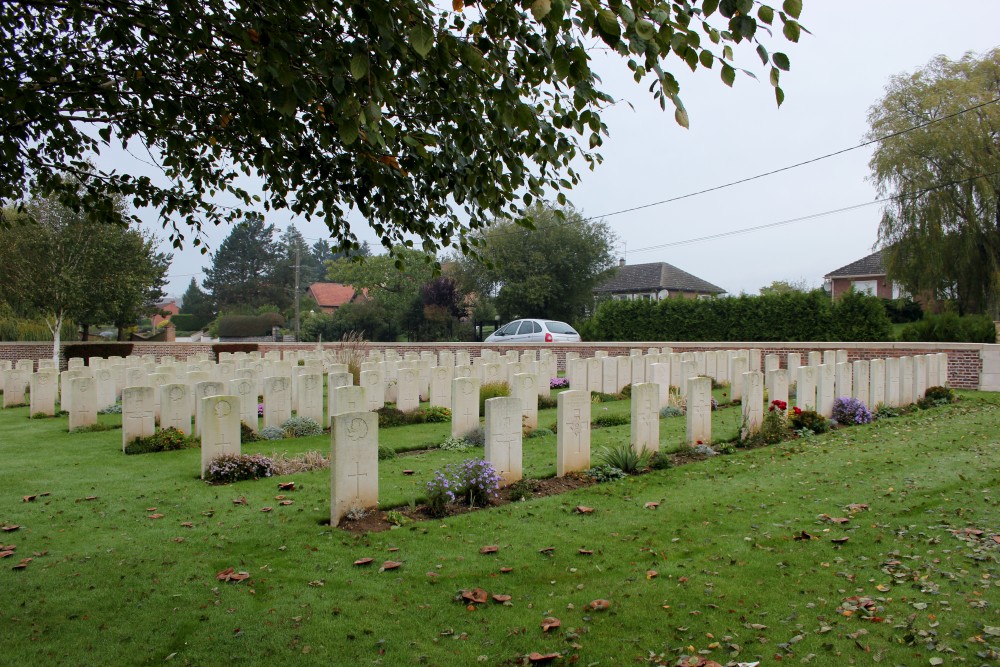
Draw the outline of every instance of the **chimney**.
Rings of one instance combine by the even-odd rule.
[[[624,257],[621,257],[619,261],[619,267],[623,267],[626,265],[626,261]]]

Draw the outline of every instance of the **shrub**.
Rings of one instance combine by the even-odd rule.
[[[851,425],[872,423],[872,414],[861,400],[851,397],[838,397],[834,400],[833,411],[833,418],[838,424],[845,425]]]
[[[440,449],[447,451],[453,451],[464,452],[472,449],[474,445],[465,438],[459,437],[447,437],[439,446]]]
[[[624,400],[624,397],[620,394],[609,394],[601,392],[592,392],[591,399],[593,403],[616,402],[614,401]]]
[[[284,318],[280,313],[270,312],[257,315],[230,315],[221,317],[217,320],[218,336],[224,338],[241,338],[271,335],[273,327],[282,327],[286,324]]]
[[[589,477],[600,483],[612,481],[627,477],[626,473],[619,468],[604,464],[602,464],[589,469],[584,473]]]
[[[597,457],[603,464],[620,470],[627,474],[634,474],[647,466],[652,453],[644,449],[639,453],[627,442],[614,447],[605,447],[600,450]]]
[[[554,377],[550,379],[550,389],[555,389],[568,388],[570,385],[569,380],[565,378]]]
[[[479,426],[465,436],[465,439],[474,446],[485,446],[486,435],[484,427]]]
[[[616,414],[599,415],[591,420],[591,424],[592,428],[597,428],[617,426],[628,424],[630,423],[630,415],[625,413],[620,413]]]
[[[955,396],[954,391],[949,388],[938,386],[932,386],[927,389],[923,398],[917,401],[917,406],[923,409],[949,404],[955,401]]]
[[[387,522],[395,526],[402,526],[413,521],[399,510],[389,510],[384,515]]]
[[[509,499],[513,502],[523,501],[531,497],[534,492],[537,491],[540,485],[539,480],[523,478],[510,486],[506,489]]]
[[[685,415],[685,411],[678,407],[672,405],[668,405],[660,410],[659,416],[662,418],[668,418]]]
[[[380,445],[378,448],[378,460],[388,460],[396,458],[397,454],[395,450],[388,446]]]
[[[206,481],[213,484],[224,484],[247,480],[253,480],[273,476],[273,463],[270,458],[261,454],[248,455],[244,454],[224,454],[217,457],[210,462],[205,474]]]
[[[323,434],[323,427],[314,420],[308,417],[294,416],[284,422],[281,427],[287,437],[305,437]]]
[[[149,436],[136,438],[125,446],[124,453],[128,455],[160,452],[200,447],[200,443],[198,439],[187,435],[172,427],[157,431]]]
[[[883,305],[887,315],[893,324],[908,323],[918,321],[923,317],[923,310],[920,304],[909,298],[898,298],[896,299],[883,299]]]
[[[264,440],[259,434],[243,421],[240,422],[241,435],[241,443],[250,443]]]
[[[787,405],[786,401],[776,400],[771,402],[767,413],[765,414],[760,427],[760,436],[764,443],[769,444],[775,444],[786,439],[791,435],[791,431],[787,417]]]
[[[286,438],[285,430],[280,427],[271,425],[265,427],[259,431],[260,438],[264,440],[279,440]]]
[[[442,470],[434,472],[434,476],[427,486],[429,508],[432,514],[439,516],[443,514],[448,503],[463,501],[471,506],[484,505],[497,497],[501,476],[489,462],[483,459],[468,459],[459,464],[449,464]]]
[[[873,413],[873,420],[878,420],[899,417],[901,414],[901,409],[892,407],[880,403],[876,408],[876,409]]]
[[[387,428],[405,425],[407,423],[404,413],[394,407],[386,405],[376,411],[378,416],[379,428]]]
[[[969,315],[960,317],[954,313],[944,313],[939,315],[927,315],[922,319],[904,327],[899,336],[902,341],[946,342],[995,343],[997,335],[995,326],[991,318],[985,315]]]
[[[538,396],[537,407],[539,410],[550,409],[554,409],[558,407],[558,402],[556,397],[546,396]]]
[[[526,437],[529,438],[536,438],[553,435],[555,434],[552,430],[545,428],[536,428],[528,433]]]
[[[122,414],[122,406],[119,402],[115,404],[110,406],[105,407],[98,411],[98,414]]]
[[[789,421],[792,428],[798,432],[804,429],[816,434],[823,433],[829,430],[829,420],[825,417],[813,410],[805,410],[795,407]]]
[[[492,398],[510,396],[510,388],[507,382],[491,382],[482,384],[480,388],[480,406],[479,404],[480,415],[485,414],[485,401]]]
[[[77,428],[72,430],[72,433],[102,432],[112,430],[116,427],[104,423],[99,422]],[[20,406],[16,405],[12,407],[22,407],[24,404]]]
[[[448,408],[440,406],[429,406],[413,411],[420,414],[414,416],[421,421],[413,423],[443,423],[451,421],[451,412]]]
[[[433,516],[443,516],[446,511],[447,505],[455,501],[456,497],[447,467],[444,471],[435,471],[433,478],[427,484],[427,503],[429,513]]]
[[[648,465],[651,470],[661,470],[670,468],[672,465],[672,461],[669,456],[663,452],[656,451],[652,454],[649,459]]]

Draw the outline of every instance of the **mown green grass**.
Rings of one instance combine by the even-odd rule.
[[[17,545],[17,556],[0,561],[0,648],[4,664],[274,664],[438,665],[509,664],[531,651],[579,655],[578,664],[675,664],[679,655],[703,650],[712,659],[824,665],[906,665],[990,663],[989,650],[998,650],[998,549],[989,537],[1000,532],[998,501],[1000,396],[967,392],[959,404],[553,496],[359,537],[322,525],[329,512],[329,476],[324,471],[213,488],[197,479],[199,452],[190,450],[124,457],[118,431],[68,434],[65,419],[28,420],[26,408],[0,412],[0,524],[21,524],[20,531],[0,534],[0,543]],[[433,470],[464,455],[439,451],[382,462],[380,478],[383,504],[407,503]],[[554,473],[554,437],[525,440],[525,473],[541,478]],[[396,448],[444,439],[448,424],[382,430],[382,442]],[[836,607],[853,594],[878,598],[882,623],[840,616]],[[472,611],[453,599],[458,590],[475,587],[513,596],[511,607],[491,603]],[[328,436],[249,444],[246,452],[326,450]],[[714,413],[716,440],[736,433],[739,409]],[[684,430],[683,417],[661,421],[661,443],[674,447]],[[594,430],[594,446],[628,439],[626,426]],[[249,581],[224,585],[214,575],[229,566],[251,573]],[[846,517],[850,502],[870,505],[844,525],[825,523],[819,516]],[[292,506],[279,506],[277,481],[296,481]],[[563,627],[546,635],[539,627],[546,615],[560,618]],[[598,597],[612,602],[610,611],[590,612],[585,605]],[[379,572],[377,564],[386,559],[403,561],[399,570]],[[986,531],[979,539],[953,535],[964,527]],[[594,404],[594,410],[627,410],[625,403]],[[376,567],[355,568],[354,559],[375,557]],[[23,572],[9,566],[39,552]],[[478,554],[485,544],[500,545],[495,555]],[[833,536],[851,537],[842,548],[829,542]],[[822,539],[795,542],[802,530]],[[574,514],[577,504],[595,508],[592,514]],[[539,424],[555,421],[554,411],[544,412]],[[50,493],[25,503],[22,495]]]

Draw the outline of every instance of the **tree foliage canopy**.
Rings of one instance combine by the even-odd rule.
[[[280,257],[280,246],[274,239],[274,225],[267,225],[257,216],[236,225],[212,256],[212,266],[205,271],[204,287],[212,294],[217,312],[233,306],[247,306],[254,308],[270,304],[275,305],[283,296],[282,287],[276,283],[273,274]]]
[[[894,197],[885,209],[879,233],[890,278],[901,283],[911,294],[930,294],[938,298],[954,298],[962,312],[991,312],[1000,316],[1000,143],[1000,104],[990,103],[1000,96],[1000,48],[980,56],[970,54],[956,62],[940,56],[914,74],[895,76],[889,83],[886,95],[868,112],[872,139],[939,119],[973,107],[981,107],[880,142],[871,160],[872,177],[882,195]]]
[[[594,303],[593,289],[609,276],[615,265],[614,249],[615,235],[604,222],[588,220],[572,208],[560,209],[535,204],[527,213],[532,221],[533,230],[513,221],[499,222],[477,233],[481,256],[489,265],[484,265],[472,258],[459,259],[461,280],[467,292],[494,297],[495,306],[503,321],[519,317],[538,317],[574,321],[584,316]]]
[[[789,68],[788,56],[768,49],[775,28],[790,42],[799,40],[801,0],[784,0],[780,10],[748,0],[643,0],[603,4],[593,0],[535,0],[489,3],[455,0],[449,9],[426,0],[370,3],[354,0],[83,0],[5,0],[0,7],[0,201],[23,202],[30,194],[55,195],[74,211],[83,208],[115,222],[127,214],[112,205],[116,197],[157,210],[176,243],[204,225],[239,221],[248,210],[284,209],[326,222],[337,248],[357,250],[359,244],[346,219],[352,209],[365,218],[388,249],[414,233],[429,253],[452,243],[468,250],[463,233],[504,215],[518,216],[521,202],[558,195],[579,180],[572,163],[581,157],[592,166],[607,130],[600,113],[612,100],[593,71],[588,50],[598,42],[615,51],[664,108],[670,104],[680,125],[689,123],[671,67],[714,69],[730,87],[749,55],[736,56],[734,46],[749,43],[763,62],[781,104],[780,72]],[[163,177],[85,168],[94,155],[116,146],[145,147]],[[262,182],[262,202],[249,192],[247,176]],[[84,182],[84,189],[68,186],[74,177]]]

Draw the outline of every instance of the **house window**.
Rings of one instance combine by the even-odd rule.
[[[877,295],[877,280],[856,280],[851,282],[855,291],[873,296]]]

